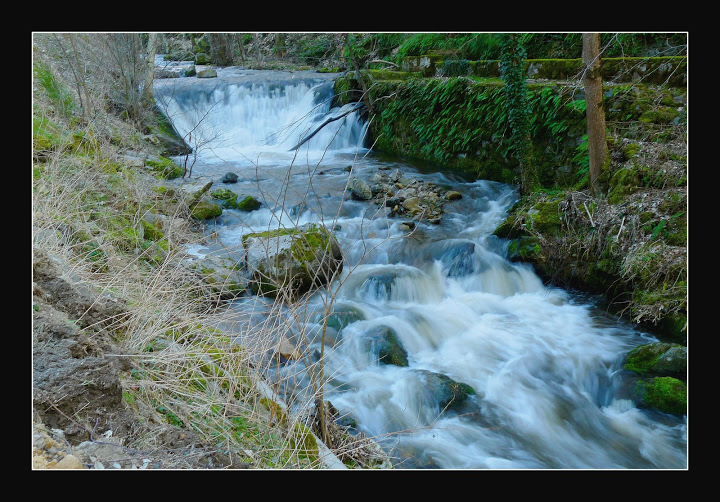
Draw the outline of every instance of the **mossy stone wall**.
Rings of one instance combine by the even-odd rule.
[[[372,71],[363,72],[376,113],[369,129],[374,151],[428,162],[442,169],[454,171],[467,177],[514,183],[519,181],[518,162],[514,156],[508,123],[503,81],[498,79],[450,78],[425,78],[409,77],[406,71]],[[583,87],[554,81],[528,83],[531,131],[532,158],[538,170],[542,187],[571,187],[583,181],[587,174],[585,105]],[[660,87],[644,84],[609,84],[605,86],[606,119],[609,131],[633,122],[660,128],[686,120],[683,105],[687,89],[664,86]],[[358,80],[351,74],[336,81],[337,105],[357,99]]]

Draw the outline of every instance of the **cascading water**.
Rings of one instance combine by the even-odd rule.
[[[226,211],[213,228],[226,249],[240,245],[243,234],[288,224],[321,223],[333,228],[345,255],[345,266],[332,310],[347,314],[345,323],[327,328],[325,350],[326,398],[362,432],[377,439],[396,459],[397,468],[492,469],[681,469],[686,467],[686,422],[681,418],[638,409],[624,389],[620,361],[630,348],[654,339],[594,307],[591,302],[566,291],[544,285],[529,266],[508,262],[504,242],[491,234],[518,196],[512,187],[489,181],[463,182],[440,173],[424,174],[408,164],[382,162],[363,148],[364,125],[356,113],[316,136],[295,154],[286,150],[337,110],[330,110],[328,82],[288,81],[283,86],[229,79],[183,87],[172,81],[155,90],[180,134],[190,134],[207,148],[195,168],[195,176],[218,180],[229,169],[242,178],[238,186],[223,186],[263,197],[264,207],[250,213]],[[383,208],[345,196],[348,163],[353,166],[353,176],[369,179],[379,170],[398,169],[410,177],[454,188],[464,196],[460,201],[446,204],[441,225],[419,222],[412,235]],[[310,387],[303,361],[295,361],[267,375],[270,380],[281,382],[290,402]],[[379,333],[393,332],[406,353],[407,367],[378,361]],[[434,389],[446,377],[473,390],[460,406],[445,406]],[[320,331],[320,317],[310,315],[298,328],[309,338]],[[235,301],[238,311],[254,311],[257,298],[248,295]],[[295,196],[279,195],[278,179],[291,188]],[[310,301],[311,310],[322,311],[322,297]],[[309,353],[320,353],[320,341],[313,341]],[[281,177],[268,174],[275,170],[285,173]]]
[[[155,88],[156,101],[204,164],[229,163],[233,166],[280,164],[292,161],[296,156],[292,148],[313,132],[331,113],[332,80],[304,72],[300,77],[290,73],[281,80],[258,79],[257,72],[224,70],[226,74],[223,79],[182,79],[180,83],[161,81]],[[363,124],[355,114],[346,120],[337,120],[323,128],[305,144],[299,153],[304,159],[320,160],[328,152],[334,153],[351,151],[358,146],[364,132]],[[259,72],[264,76],[272,72]]]

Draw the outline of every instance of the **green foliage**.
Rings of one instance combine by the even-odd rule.
[[[33,61],[33,72],[34,80],[44,89],[54,108],[58,113],[69,118],[74,110],[75,106],[72,96],[64,85],[58,81],[51,69],[47,64],[37,61]]]
[[[397,52],[398,59],[408,56],[419,56],[427,54],[432,51],[452,51],[456,53],[457,57],[472,60],[498,59],[500,54],[500,35],[492,33],[415,33],[404,39]]]
[[[531,190],[540,183],[531,157],[530,114],[525,68],[526,51],[520,42],[518,36],[512,34],[503,37],[501,44],[500,74],[505,85],[504,89],[505,93],[509,127],[511,131],[511,143],[521,166],[521,189],[525,191]]]
[[[183,175],[183,168],[170,159],[159,155],[157,160],[147,160],[146,165],[151,168],[158,177],[165,179],[174,179]]]
[[[679,55],[687,53],[687,35],[683,33],[601,33],[601,45],[604,49],[603,57],[645,57],[657,55]],[[580,58],[582,53],[582,33],[523,33],[520,40],[526,48],[529,59],[561,58],[568,59]]]
[[[472,71],[468,60],[462,59],[457,60],[445,60],[442,65],[439,71],[442,76],[451,77],[456,77],[469,75]]]
[[[331,35],[327,34],[318,34],[316,35],[301,38],[297,43],[296,51],[299,58],[313,62],[326,58],[335,52],[337,48]]]

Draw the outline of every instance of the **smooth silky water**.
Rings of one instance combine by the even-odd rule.
[[[464,182],[448,174],[424,172],[407,163],[383,161],[366,147],[366,125],[356,112],[329,124],[296,151],[288,150],[339,110],[330,108],[333,76],[307,72],[269,72],[222,68],[217,79],[180,78],[157,81],[156,99],[194,150],[191,181],[200,185],[212,179],[215,186],[259,197],[264,207],[250,213],[228,210],[212,224],[224,249],[239,249],[243,234],[285,226],[319,222],[333,229],[345,255],[344,271],[335,286],[334,309],[353,309],[362,316],[339,331],[327,328],[325,350],[326,397],[359,431],[376,438],[403,468],[486,469],[684,469],[687,465],[686,419],[638,409],[628,393],[621,369],[622,358],[632,347],[656,340],[598,308],[590,298],[543,284],[530,266],[506,260],[506,242],[491,235],[518,196],[513,186],[487,181]],[[463,199],[446,203],[441,225],[419,223],[411,234],[376,204],[351,200],[346,190],[350,175],[369,180],[379,169],[392,170],[462,192]],[[419,370],[439,372],[476,390],[459,408],[440,410]],[[366,333],[377,325],[393,328],[408,355],[408,367],[379,363]],[[289,404],[312,394],[302,360],[273,369],[265,377],[281,384]],[[240,313],[252,312],[252,322],[235,325],[239,340],[263,325],[263,312],[271,311],[267,300],[245,295],[232,305]],[[313,341],[309,350],[315,359],[320,352],[318,315],[296,316],[294,329]],[[325,295],[310,299],[309,311],[322,311]],[[220,180],[227,171],[239,175],[238,184],[222,184]],[[194,248],[190,252],[202,255],[206,250]]]

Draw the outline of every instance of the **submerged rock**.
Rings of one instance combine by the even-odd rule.
[[[427,384],[427,389],[438,403],[440,410],[456,408],[464,402],[471,395],[476,395],[475,391],[471,386],[454,380],[446,375],[426,370],[414,370],[419,374],[421,379]]]
[[[373,328],[363,335],[369,340],[371,346],[370,351],[376,355],[380,363],[385,364],[392,364],[398,366],[404,367],[408,366],[408,362],[407,353],[400,342],[396,332],[392,328],[382,325]]]

